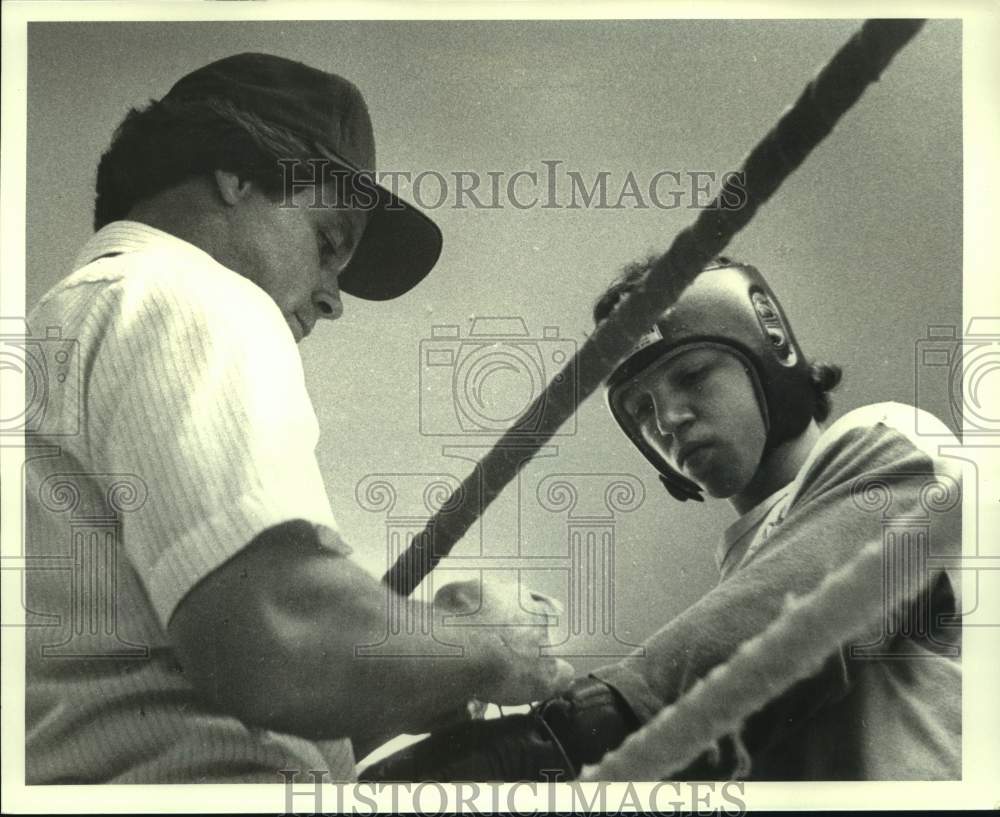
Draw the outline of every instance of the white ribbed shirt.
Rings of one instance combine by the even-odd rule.
[[[295,518],[336,529],[315,456],[318,428],[294,339],[278,307],[263,290],[185,241],[137,222],[116,222],[100,230],[84,247],[71,274],[43,297],[27,319],[38,359],[43,360],[44,412],[33,415],[27,478],[28,634],[26,731],[27,782],[280,782],[279,769],[327,769],[334,780],[353,777],[353,754],[347,740],[317,742],[247,727],[234,718],[206,709],[186,680],[166,637],[167,622],[186,592],[267,528]]]

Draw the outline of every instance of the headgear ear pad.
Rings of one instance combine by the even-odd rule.
[[[730,348],[752,368],[751,378],[763,400],[762,410],[767,424],[765,455],[777,445],[801,434],[813,417],[816,397],[810,378],[810,367],[799,346],[778,300],[759,271],[750,266],[721,259],[702,272],[670,308],[665,311],[607,381],[606,398],[612,414],[623,430],[661,475],[661,480],[671,495],[681,500],[702,498],[700,486],[675,470],[648,444],[622,407],[618,398],[623,385],[665,355],[683,346],[707,343]]]

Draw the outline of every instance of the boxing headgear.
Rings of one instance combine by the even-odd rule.
[[[677,500],[703,499],[700,486],[671,467],[659,453],[643,439],[641,432],[621,405],[622,387],[645,369],[683,346],[709,344],[729,348],[746,363],[761,406],[767,433],[764,455],[781,443],[797,436],[804,430],[814,415],[816,396],[810,380],[810,367],[799,346],[779,302],[757,269],[720,258],[702,272],[671,307],[664,312],[607,381],[606,398],[612,414],[624,432],[657,470],[665,487]]]

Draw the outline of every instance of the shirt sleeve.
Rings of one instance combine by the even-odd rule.
[[[110,474],[130,474],[145,484],[146,498],[141,507],[123,516],[124,551],[145,586],[161,624],[165,627],[180,600],[194,585],[266,529],[289,519],[302,519],[336,529],[315,455],[319,427],[305,387],[300,357],[290,331],[276,305],[256,286],[225,269],[163,275],[136,277],[108,291],[115,303],[88,381],[86,400],[91,461]]]
[[[933,555],[957,554],[961,546],[960,507],[940,505],[941,512],[926,512],[929,490],[938,502],[945,489],[954,494],[959,485],[955,470],[889,424],[846,423],[828,432],[806,464],[787,514],[755,558],[652,636],[634,656],[593,673],[620,691],[643,722],[678,698],[699,679],[732,656],[741,643],[759,634],[781,614],[787,594],[805,595],[872,541],[882,542],[887,518],[926,517]],[[844,696],[851,682],[849,666],[841,651],[835,650],[819,675],[795,685],[785,697],[773,702],[768,718],[755,718],[755,737],[759,743],[773,739],[766,733]],[[884,594],[882,574],[863,576],[861,593]],[[876,640],[885,624],[878,620],[860,643]],[[874,508],[875,494],[892,508]]]

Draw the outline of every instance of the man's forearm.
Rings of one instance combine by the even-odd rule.
[[[389,626],[388,589],[348,558],[320,545],[314,528],[305,522],[289,522],[266,532],[192,590],[179,606],[170,625],[170,633],[189,680],[217,706],[252,724],[317,739],[349,737],[364,746],[421,726],[439,716],[456,711],[479,690],[495,670],[483,656],[396,655],[380,656],[358,655],[358,647],[381,643]],[[403,621],[425,621],[430,611],[418,601],[395,597]]]
[[[441,646],[441,654],[359,654],[359,647],[381,643],[389,627],[385,589],[379,594],[380,604],[353,606],[324,629],[317,626],[314,644],[303,644],[296,661],[282,672],[285,682],[296,691],[296,701],[287,711],[289,731],[311,737],[350,736],[359,753],[367,746],[373,747],[399,734],[427,731],[429,725],[450,720],[482,689],[495,669],[480,656],[462,654],[461,648]],[[422,603],[399,598],[392,600],[404,608],[400,612],[403,621],[426,621],[430,611]],[[327,683],[316,685],[315,677],[327,678]]]

